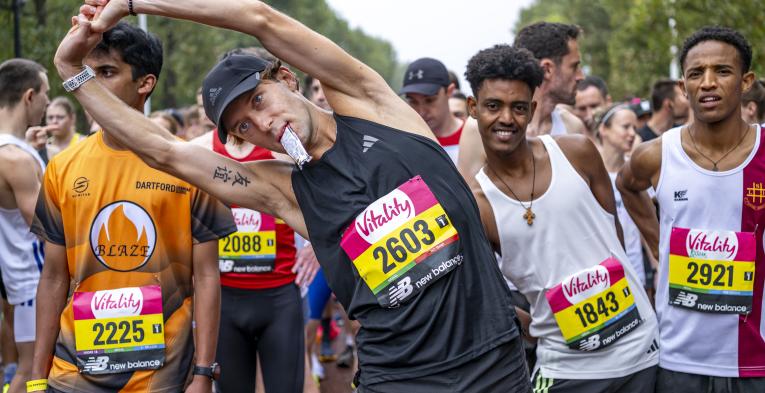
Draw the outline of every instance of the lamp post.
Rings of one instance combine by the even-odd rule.
[[[147,18],[148,17],[144,14],[139,14],[138,17],[139,27],[143,30],[148,33]],[[149,97],[146,101],[144,107],[144,113],[147,117],[151,112],[151,97]]]
[[[11,0],[11,4],[13,16],[14,26],[14,56],[18,58],[22,57],[21,40],[20,24],[21,8],[23,5],[24,0]]]

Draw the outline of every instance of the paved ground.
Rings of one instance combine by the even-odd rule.
[[[325,374],[325,379],[320,384],[320,389],[322,393],[352,393],[351,385],[354,374],[352,369],[337,367],[335,363],[323,363]],[[340,354],[344,348],[344,340],[341,333],[334,342],[335,353]]]

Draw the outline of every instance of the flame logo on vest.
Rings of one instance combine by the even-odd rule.
[[[106,206],[98,213],[91,226],[90,233],[91,248],[97,260],[110,270],[125,272],[136,270],[145,265],[151,257],[155,249],[156,243],[156,228],[153,221],[147,212],[137,204],[127,201],[117,201]]]

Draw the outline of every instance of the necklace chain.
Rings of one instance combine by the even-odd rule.
[[[527,208],[526,206],[512,189],[491,167],[487,165],[489,169],[505,186],[526,211],[523,217],[527,220],[528,225],[532,225],[535,215],[532,210],[533,203],[534,199],[535,179],[536,170],[535,165],[535,158],[532,150],[531,154],[532,158],[532,166],[533,170],[532,175],[532,189],[531,189],[529,206]]]
[[[695,140],[693,136],[692,128],[693,124],[691,124],[687,129],[693,146],[697,153],[707,160],[712,162],[713,166],[712,171],[719,171],[717,164],[721,162],[726,157],[740,146],[748,134],[750,127],[747,125],[745,130],[742,136],[736,145],[716,161],[712,159],[700,151],[696,144]]]

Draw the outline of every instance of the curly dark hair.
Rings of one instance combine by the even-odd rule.
[[[577,39],[581,31],[579,27],[575,25],[558,23],[544,22],[539,22],[534,24],[526,26],[519,31],[514,42],[514,47],[524,48],[530,51],[539,60],[547,58],[551,59],[558,65],[563,57],[569,53],[568,41]]]
[[[543,72],[540,65],[531,52],[525,49],[502,44],[480,51],[469,60],[465,74],[466,78],[470,84],[473,93],[477,98],[480,87],[485,79],[519,80],[527,84],[532,93],[543,82]]]
[[[692,48],[705,41],[719,41],[730,45],[736,48],[740,56],[743,74],[750,70],[752,59],[752,49],[750,44],[742,34],[735,30],[727,27],[717,26],[707,26],[698,30],[686,39],[681,50],[679,59],[681,67],[684,69],[685,65],[685,61],[688,53]]]

